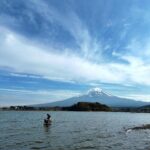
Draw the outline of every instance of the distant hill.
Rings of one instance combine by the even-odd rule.
[[[139,107],[138,110],[140,112],[148,112],[149,114],[150,110],[150,105],[146,105],[146,106]]]
[[[102,89],[96,88],[89,90],[87,94],[70,98],[60,101],[49,103],[36,105],[34,106],[41,107],[50,107],[59,106],[61,107],[66,106],[70,106],[75,104],[79,102],[98,102],[102,104],[108,105],[110,107],[140,107],[146,105],[150,105],[150,103],[145,102],[141,101],[137,101],[132,99],[123,98],[115,96],[112,95],[105,92]]]
[[[105,105],[101,104],[97,102],[93,103],[89,102],[78,102],[78,103],[68,107],[63,107],[63,110],[74,111],[111,111],[111,108]]]

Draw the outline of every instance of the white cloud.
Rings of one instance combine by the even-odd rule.
[[[97,58],[97,61],[102,61],[101,53],[102,51],[102,47],[101,43],[91,36],[89,31],[85,23],[81,20],[73,9],[69,9],[69,7],[65,7],[68,8],[63,11],[63,12],[56,8],[51,5],[49,5],[45,2],[41,0],[38,1],[34,0],[30,0],[30,3],[28,3],[28,7],[33,10],[37,12],[48,22],[52,24],[58,24],[58,25],[63,27],[63,29],[70,33],[75,40],[75,44],[76,42],[79,48],[80,54],[83,58],[93,59],[94,56],[94,62]]]
[[[109,63],[101,63],[97,64],[92,62],[87,59],[71,54],[65,52],[60,54],[54,52],[51,47],[48,47],[49,51],[39,46],[34,44],[20,36],[10,31],[0,27],[1,36],[0,34],[0,45],[1,43],[0,52],[0,66],[2,67],[6,66],[7,67],[13,68],[16,72],[21,73],[28,73],[43,76],[50,79],[66,80],[73,81],[71,80],[84,81],[96,81],[96,80],[109,83],[134,83],[145,84],[150,85],[150,81],[149,76],[150,72],[150,68],[149,64],[144,64],[143,60],[135,57],[126,55],[120,57],[129,62],[129,64]]]
[[[128,62],[128,64],[122,64],[118,62],[115,63],[109,62],[106,63],[102,53],[107,47],[103,48],[100,41],[97,41],[96,38],[92,37],[87,27],[74,11],[68,8],[63,13],[59,10],[51,5],[47,5],[45,1],[30,0],[27,4],[29,14],[34,22],[34,18],[31,10],[38,12],[47,22],[52,23],[56,23],[63,27],[67,31],[73,36],[81,51],[78,55],[73,53],[74,49],[69,52],[66,48],[66,52],[60,46],[59,51],[62,51],[61,54],[55,53],[58,50],[54,50],[53,47],[45,47],[38,45],[11,31],[1,27],[0,30],[1,33],[0,38],[0,66],[13,68],[16,72],[21,73],[29,73],[41,76],[49,79],[73,82],[75,80],[84,82],[89,81],[99,81],[109,83],[133,84],[135,83],[147,85],[150,85],[150,80],[149,76],[150,72],[150,63],[148,57],[150,53],[150,49],[149,42],[146,42],[145,46],[135,39],[131,41],[127,48],[129,50],[123,54],[114,52],[112,55]]]
[[[112,76],[109,68],[109,64],[105,69],[105,66],[91,63],[86,60],[71,54],[61,54],[61,55],[46,51],[41,48],[34,45],[33,44],[12,32],[4,30],[1,29],[0,44],[1,42],[0,55],[1,59],[0,60],[0,66],[6,66],[12,68],[17,72],[24,73],[28,73],[40,75],[50,78],[54,78],[55,77],[59,79],[65,80],[66,79],[70,80],[74,79],[81,80],[83,79],[88,80],[96,80],[98,79],[106,81],[116,81],[116,83],[119,77],[121,81],[121,75],[118,74],[118,77]]]
[[[150,102],[150,94],[129,94],[129,95],[122,97],[125,98],[126,97],[127,98],[136,100],[141,101]]]
[[[34,78],[38,79],[39,78],[43,78],[40,76],[32,75],[28,74],[24,74],[14,73],[10,73],[11,76],[20,77],[30,78]]]

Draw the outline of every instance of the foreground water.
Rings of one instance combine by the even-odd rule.
[[[131,127],[138,126],[143,124],[150,123],[150,114],[139,113],[129,113],[95,112],[49,112],[52,116],[53,121],[51,126],[47,128],[43,126],[43,118],[46,117],[46,112],[33,112],[35,111],[27,112],[14,112],[0,111],[0,149],[5,150],[26,150],[31,149],[54,150],[100,150],[146,150],[150,150],[150,130],[146,130],[132,131],[127,133],[126,129]]]

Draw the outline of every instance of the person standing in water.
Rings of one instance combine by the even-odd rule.
[[[44,118],[44,123],[45,125],[49,125],[51,122],[51,115],[47,114],[47,118],[45,120]]]

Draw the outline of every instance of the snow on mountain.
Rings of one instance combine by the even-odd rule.
[[[93,97],[96,96],[100,96],[104,95],[111,96],[111,94],[109,94],[103,91],[102,89],[98,88],[92,88],[94,89],[90,89],[87,94],[92,97],[93,95]]]
[[[44,104],[39,105],[37,105],[42,107],[48,106],[46,107],[51,106],[70,106],[78,102],[98,102],[102,104],[105,104],[111,107],[138,107],[150,104],[150,103],[140,101],[136,101],[132,99],[123,98],[115,96],[114,96],[103,91],[102,89],[98,88],[92,88],[94,89],[90,89],[87,93],[87,94],[75,97],[74,97],[60,101]]]

